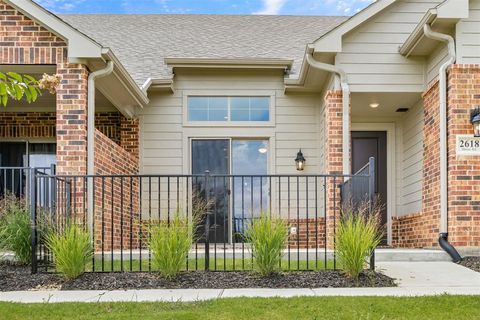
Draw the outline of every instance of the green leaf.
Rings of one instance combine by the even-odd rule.
[[[30,92],[28,86],[27,88],[23,90],[23,91],[25,95],[25,97],[28,103],[31,103],[32,101],[32,96]]]
[[[32,86],[30,86],[28,91],[29,91],[32,98],[32,100],[33,102],[37,100],[38,96],[37,90],[36,87]]]
[[[0,95],[6,95],[7,93],[6,84],[4,82],[0,82]]]
[[[29,75],[24,75],[24,77],[23,75],[24,79],[26,79],[33,83],[37,83],[37,80],[33,77]]]
[[[8,99],[8,95],[2,95],[1,98],[2,105],[5,107],[7,106]]]
[[[23,88],[19,85],[18,84],[14,84],[15,95],[15,99],[17,100],[21,100],[24,94]]]
[[[19,82],[23,82],[23,78],[17,73],[13,72],[8,72],[7,75],[15,80]]]
[[[6,75],[4,74],[6,73],[0,72],[0,80],[6,81],[7,79]]]

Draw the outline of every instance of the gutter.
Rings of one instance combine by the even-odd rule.
[[[164,90],[169,92],[172,93],[174,92],[173,87],[173,80],[172,78],[168,79],[158,79],[148,78],[140,88],[145,95],[147,95],[148,91],[152,89],[160,90]]]
[[[342,111],[343,118],[342,131],[342,142],[343,146],[342,150],[343,166],[343,175],[349,175],[351,171],[350,164],[350,156],[349,152],[350,146],[350,89],[349,87],[346,73],[340,68],[334,65],[322,63],[314,59],[311,52],[306,53],[306,60],[309,65],[315,68],[332,73],[336,74],[340,78],[340,82],[342,91],[342,102],[343,106]]]
[[[115,55],[112,50],[108,48],[104,48],[102,51],[102,54],[105,60],[113,62],[115,67],[114,73],[126,87],[135,99],[140,107],[145,107],[149,102],[148,96],[137,84]]]
[[[436,32],[432,30],[430,24],[424,24],[424,32],[425,36],[431,39],[446,43],[448,46],[448,60],[439,67],[439,105],[440,127],[440,227],[439,244],[452,258],[455,263],[460,262],[461,258],[455,248],[448,243],[448,173],[447,124],[447,71],[450,66],[456,62],[456,56],[455,41],[452,36]]]
[[[107,76],[113,72],[114,65],[113,61],[108,61],[106,67],[91,73],[88,78],[87,110],[88,115],[87,116],[87,175],[92,177],[95,173],[94,160],[95,153],[94,151],[95,141],[95,80],[99,78]],[[93,235],[93,223],[93,209],[94,205],[93,200],[93,178],[87,178],[87,190],[88,194],[87,196],[89,225],[91,238]]]

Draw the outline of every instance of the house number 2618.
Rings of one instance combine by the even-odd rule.
[[[480,141],[478,140],[460,140],[460,148],[480,148]]]

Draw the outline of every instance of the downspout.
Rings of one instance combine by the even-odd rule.
[[[325,71],[336,74],[340,79],[340,83],[342,91],[342,106],[343,104],[342,113],[343,117],[342,132],[342,141],[343,147],[342,156],[343,160],[342,164],[343,168],[343,175],[349,175],[351,171],[350,166],[350,156],[349,152],[350,148],[350,89],[349,87],[346,73],[340,68],[334,65],[319,62],[315,60],[309,51],[306,55],[306,60],[309,65],[317,69]]]
[[[94,158],[95,154],[94,150],[95,142],[95,80],[108,75],[112,73],[114,66],[113,61],[108,61],[105,68],[91,73],[88,78],[87,115],[87,175],[92,177],[95,173]],[[93,189],[94,183],[93,178],[87,178],[87,203],[90,237],[93,237],[93,210],[94,206],[93,197]]]
[[[448,176],[447,135],[447,70],[456,60],[456,56],[455,41],[452,36],[436,32],[432,30],[430,24],[424,24],[424,33],[427,38],[447,43],[448,47],[448,60],[439,67],[439,105],[440,127],[440,225],[439,244],[443,250],[447,252],[455,263],[459,263],[462,259],[457,251],[448,241]]]

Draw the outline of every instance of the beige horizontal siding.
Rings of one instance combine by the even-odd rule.
[[[382,91],[401,92],[422,92],[425,85],[424,58],[404,58],[398,53],[398,49],[405,41],[428,10],[443,2],[439,0],[404,0],[396,3],[387,8],[356,29],[344,36],[342,53],[337,54],[336,63],[347,72],[352,91],[361,92],[378,92]]]
[[[400,123],[402,127],[402,133],[400,149],[402,154],[400,166],[400,178],[401,180],[398,205],[399,209],[397,215],[403,215],[420,212],[422,208],[422,191],[423,169],[423,103],[420,101],[407,113]]]
[[[253,138],[270,138],[270,156],[275,159],[269,163],[270,173],[297,175],[294,159],[300,147],[307,160],[306,174],[322,173],[323,143],[319,143],[320,108],[322,104],[322,96],[313,94],[296,94],[288,95],[284,93],[283,73],[279,71],[265,71],[259,72],[234,70],[224,71],[194,71],[176,70],[174,94],[151,93],[149,105],[141,111],[141,173],[146,174],[186,174],[190,173],[189,162],[190,153],[187,142],[189,137],[234,138],[238,137]],[[191,92],[200,92],[215,95],[229,95],[236,94],[257,95],[263,92],[274,95],[275,115],[273,126],[233,127],[227,124],[213,127],[184,125],[184,97]],[[301,217],[313,217],[315,202],[315,184],[313,179],[309,181],[308,204],[307,208],[306,180],[299,180],[299,190],[300,190],[298,211]],[[152,182],[151,209],[157,217],[159,203],[163,213],[168,207],[166,182],[163,181],[158,194],[158,183],[154,178]],[[280,200],[283,215],[287,215],[286,179],[282,181],[281,200],[277,195],[272,198],[276,211]],[[297,185],[293,178],[290,184],[291,215],[297,214],[296,197]],[[317,190],[319,195],[317,202],[323,192],[323,182],[318,181]],[[170,201],[170,208],[177,207],[176,193]],[[148,213],[147,196],[148,192],[142,197],[145,202],[143,211]],[[278,192],[278,185],[274,182],[272,193]],[[185,185],[178,196],[186,194]],[[181,207],[187,206],[180,198]],[[171,183],[172,190],[176,187]],[[144,182],[144,189],[148,187]]]
[[[457,23],[456,31],[457,35],[457,54],[458,56],[457,63],[462,64],[480,64],[480,0],[469,0],[469,19],[463,19]]]

